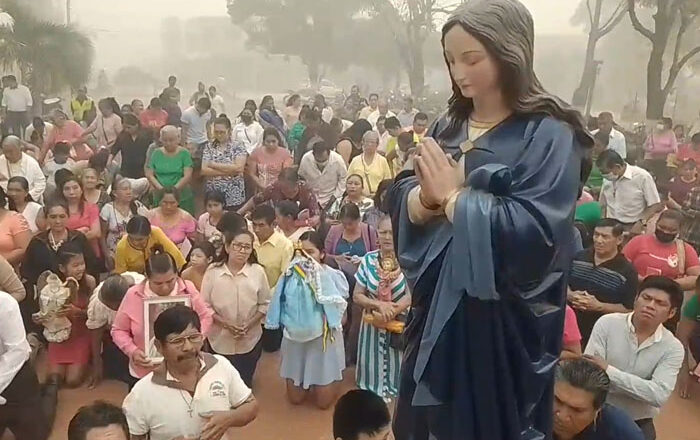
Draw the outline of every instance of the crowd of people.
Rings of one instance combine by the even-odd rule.
[[[365,99],[355,85],[340,108],[332,108],[320,94],[307,103],[294,93],[279,111],[272,96],[248,102],[235,116],[227,114],[224,99],[201,81],[183,111],[176,77],[147,107],[138,99],[121,106],[113,97],[94,101],[83,87],[68,106],[32,120],[31,94],[11,76],[3,78],[3,136],[0,163],[0,314],[0,436],[6,427],[20,440],[46,439],[53,421],[60,387],[96,386],[105,376],[125,383],[130,389],[121,409],[102,402],[81,408],[69,425],[69,440],[86,440],[94,429],[122,439],[222,438],[228,429],[252,423],[260,407],[254,396],[256,367],[263,352],[280,351],[280,372],[289,402],[296,405],[308,401],[322,410],[336,405],[333,430],[335,439],[388,438],[391,402],[398,396],[404,342],[402,334],[411,310],[411,294],[395,254],[394,233],[383,202],[395,176],[410,166],[431,121],[407,96],[401,108],[390,109],[386,100],[374,92]],[[700,376],[700,308],[698,304],[700,227],[700,124],[686,131],[665,118],[651,131],[640,155],[629,152],[625,135],[608,112],[594,120],[594,167],[574,211],[578,253],[571,264],[561,360],[555,377],[554,434],[556,439],[655,439],[654,419],[675,388],[686,399]],[[343,371],[354,364],[357,388],[338,400]],[[45,359],[48,375],[40,386],[34,369]]]

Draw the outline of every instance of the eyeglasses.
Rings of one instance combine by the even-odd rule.
[[[195,333],[197,334],[193,334],[185,336],[176,337],[170,340],[167,340],[166,343],[172,345],[180,347],[184,345],[185,341],[189,341],[190,343],[194,345],[202,343],[204,339],[204,335],[200,333]]]
[[[248,244],[236,243],[235,242],[231,244],[233,250],[238,251],[248,251],[252,250],[252,246]]]

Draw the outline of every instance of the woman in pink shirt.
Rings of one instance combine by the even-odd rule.
[[[60,142],[65,142],[71,145],[71,156],[76,160],[88,160],[93,154],[93,152],[83,139],[84,131],[82,127],[76,122],[72,120],[60,109],[55,109],[52,114],[52,120],[54,127],[47,140],[42,148],[40,153],[39,162],[43,163],[48,151],[53,149],[56,144]]]
[[[145,266],[146,280],[131,287],[127,292],[116,314],[111,331],[111,335],[115,344],[130,360],[129,367],[131,375],[136,378],[141,378],[157,367],[146,355],[146,344],[144,332],[144,299],[174,296],[185,297],[189,300],[189,305],[199,316],[201,323],[201,332],[206,335],[212,324],[212,310],[204,301],[192,283],[181,279],[178,275],[176,264],[172,256],[161,249],[156,249],[154,254],[147,260]]]
[[[664,117],[659,121],[654,129],[647,139],[644,146],[645,152],[645,166],[654,176],[657,182],[664,184],[670,179],[667,163],[669,154],[676,154],[678,151],[678,142],[675,134],[673,130],[673,123],[671,118]]]
[[[101,115],[97,117],[85,131],[83,137],[92,134],[96,136],[98,149],[104,147],[111,148],[122,130],[122,119],[119,114],[118,105],[114,98],[105,98],[99,101],[98,105]]]
[[[166,235],[180,250],[184,256],[188,255],[191,248],[191,243],[196,237],[197,222],[189,213],[179,207],[179,196],[177,190],[173,187],[167,187],[162,190],[162,196],[158,207],[151,210],[147,215],[151,225],[159,227]]]
[[[100,244],[101,234],[101,227],[99,217],[99,209],[97,205],[86,201],[84,195],[82,184],[77,176],[71,175],[61,182],[58,193],[69,207],[69,217],[66,225],[68,229],[79,231],[85,235],[97,257],[101,259],[102,255]]]
[[[287,149],[283,147],[283,143],[279,133],[275,128],[269,127],[263,131],[263,144],[255,149],[250,156],[248,162],[248,172],[251,179],[255,184],[257,190],[262,191],[269,186],[276,182],[280,172],[285,168],[292,166],[293,162],[293,158]]]

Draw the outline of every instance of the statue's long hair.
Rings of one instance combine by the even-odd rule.
[[[534,27],[533,20],[527,8],[517,0],[472,0],[456,10],[442,28],[442,44],[444,50],[445,36],[454,26],[459,26],[483,44],[498,66],[500,84],[505,98],[516,114],[544,114],[568,123],[573,129],[579,142],[586,147],[592,147],[593,141],[587,131],[581,114],[557,97],[547,92],[542,86],[533,69],[534,39]],[[458,86],[451,76],[453,94],[449,100],[448,115],[451,123],[438,137],[451,137],[461,130],[473,109],[473,100],[462,95]],[[449,70],[449,62],[445,60]]]

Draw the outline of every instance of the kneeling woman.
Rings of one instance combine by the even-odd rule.
[[[201,292],[204,299],[214,310],[214,323],[209,338],[213,350],[218,354],[225,356],[238,371],[247,386],[251,387],[255,370],[262,351],[262,329],[261,322],[265,317],[271,297],[269,284],[264,269],[258,262],[253,245],[254,239],[252,233],[244,230],[237,233],[226,233],[224,246],[219,262],[210,265],[204,276]]]
[[[265,326],[269,329],[283,328],[281,375],[287,381],[287,396],[292,404],[301,404],[309,393],[313,394],[316,406],[324,410],[332,405],[338,395],[338,382],[342,380],[342,373],[345,367],[345,356],[342,329],[348,294],[348,283],[343,273],[324,264],[324,244],[318,233],[309,231],[300,236],[300,244],[290,265],[279,281],[268,311]]]

